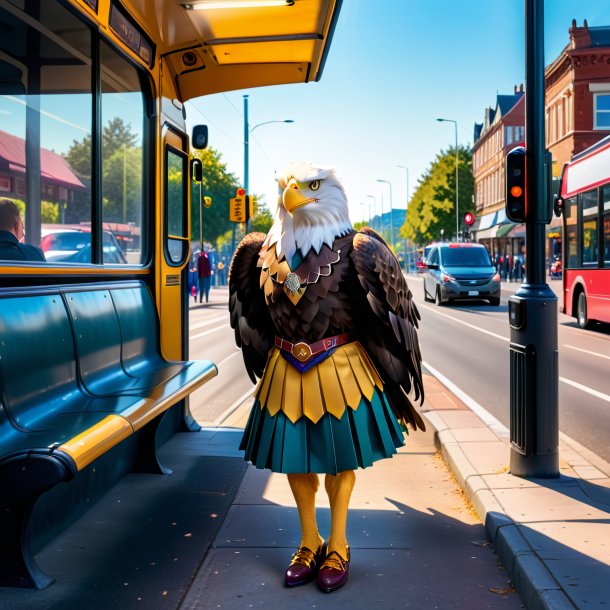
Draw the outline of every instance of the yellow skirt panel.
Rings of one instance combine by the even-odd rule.
[[[375,387],[383,392],[383,383],[372,362],[358,341],[339,347],[326,359],[302,373],[288,363],[277,348],[273,348],[255,394],[263,409],[267,409],[272,416],[281,410],[293,424],[303,416],[316,424],[327,411],[339,419],[348,407],[354,410],[358,408],[362,395],[371,401]]]

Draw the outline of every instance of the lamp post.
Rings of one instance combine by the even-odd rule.
[[[410,200],[409,193],[409,170],[407,166],[401,165],[397,165],[396,167],[404,169],[406,173],[406,197],[405,220],[406,224],[408,214],[409,200]],[[408,271],[410,267],[410,256],[411,255],[407,254],[408,248],[408,241],[405,236],[405,270]]]
[[[244,103],[244,186],[246,201],[246,206],[249,200],[249,141],[250,135],[254,130],[263,125],[274,123],[294,123],[293,119],[273,120],[265,121],[257,124],[250,128],[248,117],[248,104],[249,94],[243,95]],[[246,226],[246,231],[249,231],[250,219],[249,217]]]
[[[367,197],[373,200],[373,209],[375,216],[376,214],[376,200],[375,196],[369,194]],[[371,216],[370,211],[370,202],[369,204],[369,224],[372,224],[372,220],[373,216]]]
[[[392,191],[392,187],[391,183],[387,180],[383,179],[377,179],[377,182],[384,183],[389,186],[390,202],[390,245],[393,250],[394,245],[393,234],[393,208]],[[383,208],[382,210],[382,216],[383,214]]]
[[[457,130],[458,124],[456,120],[454,120],[443,118],[437,118],[436,120],[440,122],[448,122],[454,124],[455,132],[455,174],[456,180],[455,197],[456,219],[456,242],[459,238],[459,193],[458,170],[458,134]]]

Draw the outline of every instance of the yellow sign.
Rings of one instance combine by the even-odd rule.
[[[230,199],[230,206],[229,217],[230,221],[242,223],[246,222],[246,198],[237,196]]]

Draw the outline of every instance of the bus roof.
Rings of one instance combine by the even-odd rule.
[[[571,161],[564,166],[561,182],[560,196],[565,199],[595,188],[603,184],[610,183],[610,135],[573,157]]]
[[[207,94],[259,86],[316,81],[320,79],[342,0],[300,0],[296,2],[287,1],[285,6],[258,6],[250,8],[222,8],[222,4],[231,5],[223,0],[213,3],[221,8],[198,10],[210,0],[165,0],[155,2],[153,11],[150,0],[123,0],[123,5],[156,43],[160,54],[167,60],[176,83],[180,100],[184,101]]]

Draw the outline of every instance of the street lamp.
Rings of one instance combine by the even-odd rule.
[[[396,167],[404,169],[406,173],[406,198],[405,219],[406,223],[408,215],[409,199],[409,170],[407,166],[401,165],[397,165]],[[405,236],[405,269],[407,272],[410,267],[410,254],[408,254],[408,241]]]
[[[458,124],[456,120],[454,120],[443,118],[437,118],[436,120],[440,122],[448,122],[454,124],[455,132],[455,170],[456,178],[455,197],[456,219],[456,241],[458,241],[459,235],[459,205],[458,162],[458,137],[457,128]]]
[[[293,119],[273,120],[265,121],[257,124],[250,128],[248,118],[248,101],[249,95],[243,95],[244,103],[244,187],[247,205],[249,194],[249,138],[251,133],[260,126],[272,123],[294,123]],[[250,220],[248,217],[246,232],[249,228]]]
[[[373,200],[373,209],[375,216],[376,214],[376,200],[375,196],[369,194],[367,197]],[[369,205],[369,224],[372,224],[372,218],[373,218],[370,213],[370,202]]]
[[[390,198],[390,245],[393,250],[394,245],[393,236],[393,208],[392,191],[392,187],[391,183],[387,180],[383,179],[377,179],[377,182],[388,184],[389,188]],[[382,210],[382,216],[383,214],[383,208]]]

